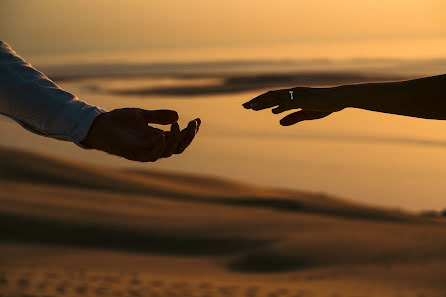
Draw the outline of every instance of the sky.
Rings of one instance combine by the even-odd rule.
[[[0,39],[7,42],[21,55],[37,67],[61,63],[65,67],[67,63],[114,62],[131,62],[239,59],[372,58],[363,64],[375,67],[376,58],[446,58],[446,0],[223,0],[89,0],[0,0]],[[421,207],[444,208],[444,148],[440,146],[414,146],[364,142],[321,142],[305,135],[321,138],[354,135],[360,138],[409,139],[445,143],[445,121],[424,120],[355,110],[346,111],[327,119],[300,125],[289,132],[302,137],[284,138],[278,145],[277,138],[267,138],[284,132],[270,112],[247,113],[240,104],[260,93],[223,95],[191,100],[172,98],[133,98],[112,97],[95,92],[95,80],[82,82],[63,82],[63,86],[88,102],[109,109],[132,106],[150,109],[165,108],[178,110],[185,121],[199,116],[204,122],[194,148],[184,158],[155,164],[160,169],[192,171],[276,186],[330,193],[349,198],[361,198],[363,202],[405,206],[416,209]],[[14,123],[2,124],[4,144],[47,152],[57,152],[68,158],[111,164],[117,160],[96,152],[79,151],[75,146],[61,142],[48,143],[49,139],[33,136]],[[221,136],[213,130],[245,135],[246,131],[269,131],[266,138],[249,138]],[[435,65],[435,73],[446,73],[438,60],[423,61],[415,68],[425,70]],[[352,60],[357,70],[367,71],[360,60]],[[413,72],[397,59],[398,71]],[[322,66],[335,68],[345,64],[321,62]],[[291,147],[281,153],[278,163],[277,147]],[[120,83],[128,85],[130,81],[126,79]]]
[[[223,1],[183,0],[148,1],[144,0],[96,0],[92,1],[78,0],[0,0],[0,38],[25,52],[72,52],[141,49],[167,49],[178,48],[284,46],[291,44],[314,45],[308,49],[319,47],[319,50],[331,44],[346,44],[354,42],[378,42],[384,46],[386,42],[394,43],[409,42],[405,50],[415,50],[417,44],[427,44],[433,56],[443,55],[439,50],[446,38],[446,0],[314,0],[310,1],[296,0],[227,0]],[[371,46],[371,55],[376,50],[376,46]]]

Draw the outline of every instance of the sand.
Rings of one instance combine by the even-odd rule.
[[[98,167],[0,147],[0,235],[0,296],[278,296],[301,296],[446,296],[446,218],[421,216],[417,214],[368,206],[321,194],[265,188],[212,177],[148,170],[121,170]]]

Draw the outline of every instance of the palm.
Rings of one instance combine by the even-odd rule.
[[[177,123],[178,115],[175,111],[164,110],[150,111],[134,108],[126,108],[111,111],[98,116],[90,129],[88,136],[83,143],[88,146],[100,150],[132,160],[145,162],[150,161],[155,161],[162,157],[166,158],[174,154],[180,154],[192,141],[198,129],[200,123],[199,119],[190,122],[187,128],[181,132]],[[171,131],[164,131],[147,125],[153,123],[165,125],[171,124]]]

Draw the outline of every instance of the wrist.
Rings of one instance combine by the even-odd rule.
[[[97,127],[99,124],[103,115],[103,113],[98,115],[97,115],[91,124],[89,129],[87,135],[84,140],[83,139],[80,143],[86,147],[92,149],[96,148],[95,147],[94,141],[97,128]]]
[[[356,95],[355,96],[356,90],[356,86],[354,85],[345,85],[341,86],[332,88],[333,89],[336,103],[338,104],[340,109],[355,107],[356,107],[355,101]]]

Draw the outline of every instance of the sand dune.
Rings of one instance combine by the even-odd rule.
[[[69,161],[63,160],[2,148],[0,152],[0,161],[4,170],[0,174],[0,180],[63,187],[138,195],[146,195],[167,200],[232,205],[243,207],[262,208],[291,212],[301,212],[332,216],[349,217],[360,219],[405,221],[420,220],[420,218],[400,211],[389,211],[381,208],[367,207],[338,199],[334,199],[323,194],[292,191],[274,190],[247,185],[231,181],[215,178],[153,171],[115,170],[93,167],[86,164],[79,165]]]
[[[94,296],[113,294],[124,296],[394,296],[398,294],[402,296],[441,296],[446,290],[446,222],[439,218],[427,218],[406,212],[365,206],[319,194],[262,188],[217,178],[153,171],[120,170],[96,167],[5,148],[0,148],[0,197],[0,295],[9,296],[24,294],[31,296],[53,295]]]

